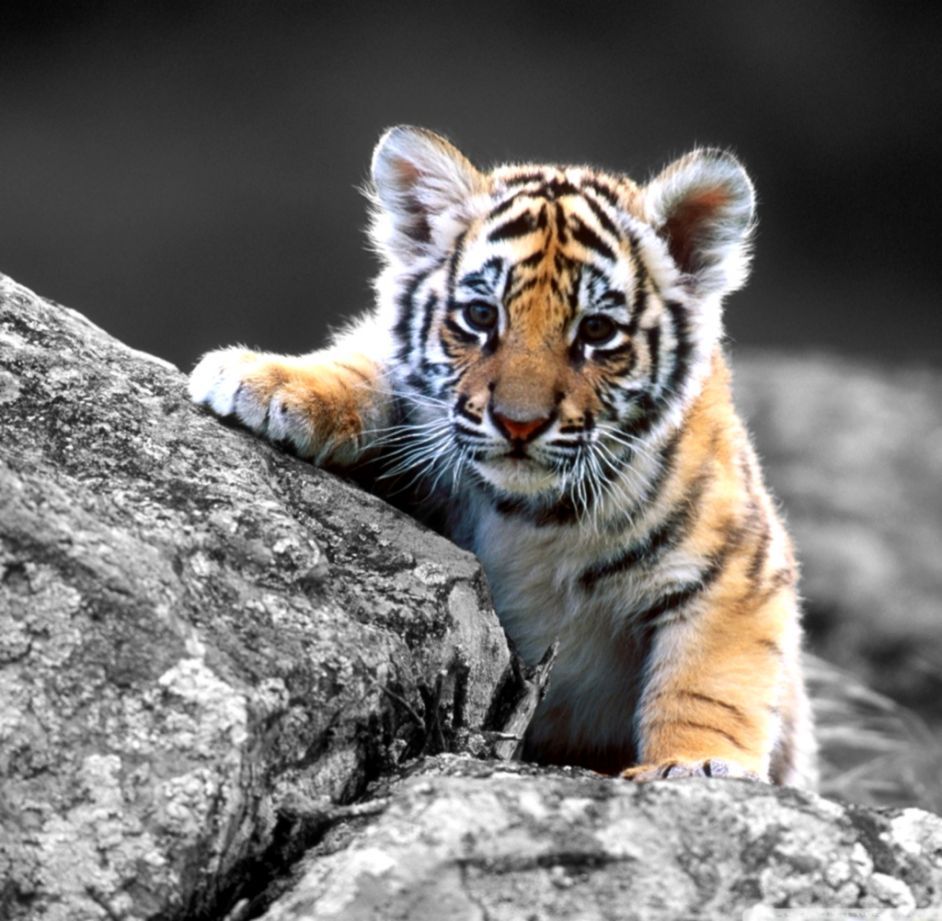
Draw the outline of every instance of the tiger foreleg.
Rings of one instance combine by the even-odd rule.
[[[287,444],[301,456],[320,464],[346,466],[357,462],[389,421],[391,400],[385,387],[381,365],[368,355],[327,350],[300,357],[255,352],[237,347],[212,351],[204,355],[191,374],[188,387],[192,399],[222,416],[233,416],[252,431],[274,442]]]
[[[647,684],[641,698],[636,724],[640,763],[623,771],[623,778],[639,781],[697,776],[739,778],[769,782],[771,759],[782,729],[780,711],[785,693],[786,673],[782,666],[785,655],[797,655],[797,633],[787,626],[795,622],[788,610],[789,598],[781,598],[738,620],[717,611],[661,627],[653,646]]]

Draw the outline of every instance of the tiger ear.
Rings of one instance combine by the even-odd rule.
[[[698,149],[673,162],[643,189],[643,196],[646,218],[665,242],[674,262],[683,274],[685,283],[698,295],[723,294],[737,289],[745,282],[749,267],[749,242],[754,223],[755,199],[753,185],[739,161],[729,153],[716,149]]]
[[[404,261],[420,256],[442,251],[450,245],[471,219],[470,201],[483,185],[483,177],[467,159],[449,142],[431,131],[409,126],[398,126],[387,130],[376,146],[372,161],[373,198],[378,206],[372,229],[373,242],[383,251]]]

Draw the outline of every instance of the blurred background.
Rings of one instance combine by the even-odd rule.
[[[203,350],[238,342],[275,351],[304,352],[322,343],[327,327],[368,305],[375,262],[366,247],[364,184],[374,143],[386,126],[404,121],[446,133],[480,166],[511,160],[587,161],[644,179],[697,143],[730,147],[744,160],[758,188],[760,221],[752,281],[728,303],[727,324],[736,358],[738,402],[750,419],[773,489],[783,499],[802,559],[810,646],[916,711],[942,735],[942,221],[942,5],[831,0],[809,5],[730,0],[721,4],[478,0],[472,3],[120,2],[5,3],[0,12],[0,272],[87,315],[126,343],[189,369]],[[932,793],[916,799],[942,808],[939,749],[910,741],[889,744],[879,780],[924,762]],[[834,710],[846,737],[846,696]],[[865,699],[879,720],[896,711]]]
[[[405,121],[446,133],[480,165],[509,160],[588,161],[644,178],[695,144],[724,145],[739,153],[755,180],[761,202],[754,279],[730,304],[727,323],[734,342],[788,348],[819,347],[894,361],[938,362],[942,355],[938,216],[942,201],[942,6],[831,0],[820,4],[631,2],[609,3],[478,1],[472,3],[78,2],[5,4],[0,15],[0,270],[41,293],[83,311],[117,337],[187,368],[209,347],[238,341],[275,350],[302,351],[319,344],[329,323],[367,305],[374,261],[365,248],[363,184],[375,140],[386,126]]]

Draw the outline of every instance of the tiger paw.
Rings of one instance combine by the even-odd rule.
[[[346,365],[262,354],[237,348],[209,351],[200,361],[190,375],[188,387],[191,399],[223,417],[234,417],[252,431],[274,442],[287,444],[301,456],[319,463],[344,463],[354,460],[363,426],[358,400],[364,399],[362,388],[364,372]]]
[[[716,758],[709,758],[702,760],[689,761],[683,760],[667,760],[659,763],[638,765],[624,770],[621,774],[622,778],[636,782],[646,782],[654,780],[691,778],[692,777],[705,777],[748,780],[761,783],[764,779],[759,774],[732,761]]]

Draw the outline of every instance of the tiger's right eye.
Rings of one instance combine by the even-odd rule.
[[[467,325],[476,330],[483,332],[489,332],[496,328],[499,316],[497,306],[481,301],[476,301],[463,306],[463,316]]]

